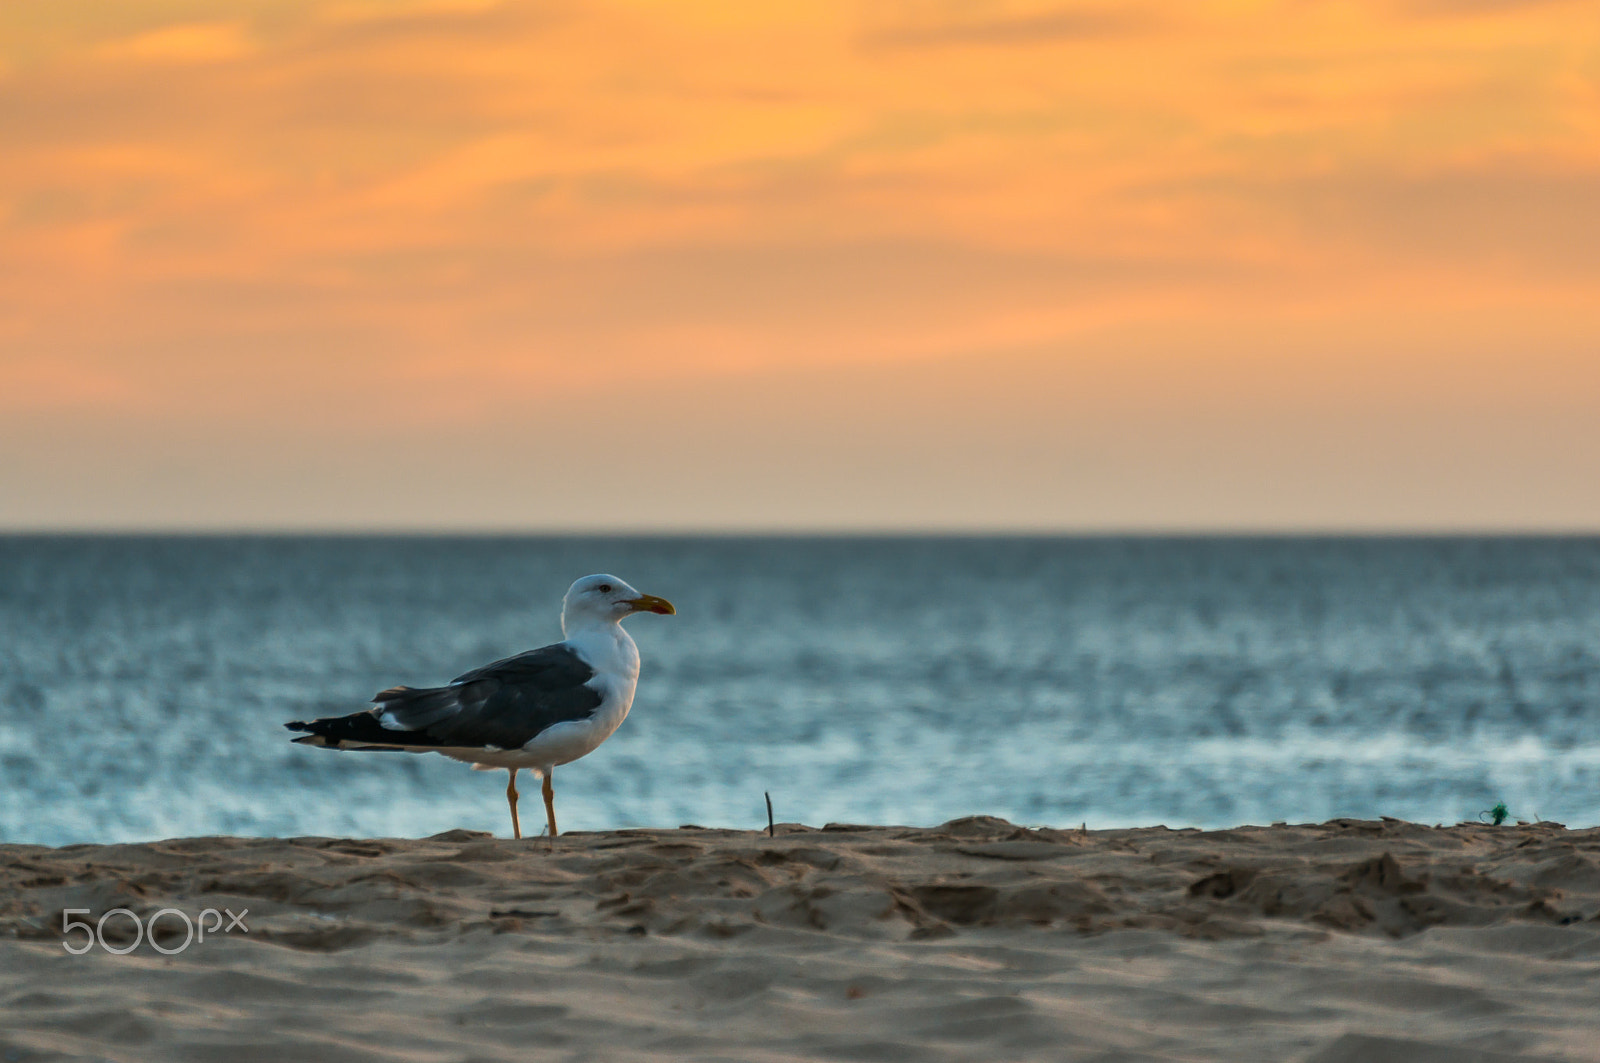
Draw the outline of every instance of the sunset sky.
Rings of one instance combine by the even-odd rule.
[[[1303,0],[1122,2],[590,3],[465,0],[11,0],[0,6],[0,529],[257,529],[1600,530],[1600,17],[1593,0]]]

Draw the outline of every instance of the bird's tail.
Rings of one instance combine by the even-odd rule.
[[[422,752],[440,746],[440,740],[420,731],[409,729],[392,729],[384,726],[379,719],[381,708],[358,712],[347,716],[288,722],[283,726],[292,731],[307,732],[306,737],[293,739],[298,743],[337,749],[344,748]]]

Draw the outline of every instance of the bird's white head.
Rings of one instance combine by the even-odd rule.
[[[642,594],[625,582],[608,574],[596,574],[582,577],[571,585],[563,601],[562,624],[564,635],[577,629],[597,624],[616,623],[636,612],[650,612],[660,614],[675,614],[675,609],[671,603],[657,596]]]

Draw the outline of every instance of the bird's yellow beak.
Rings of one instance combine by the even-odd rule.
[[[664,615],[675,615],[676,611],[673,605],[665,599],[652,595],[643,595],[627,602],[632,608],[632,612],[642,612],[646,611]]]

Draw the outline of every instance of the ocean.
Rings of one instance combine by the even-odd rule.
[[[502,773],[481,773],[434,755],[338,752],[292,745],[283,721],[355,711],[390,684],[437,685],[475,665],[559,639],[559,599],[574,577],[604,570],[677,604],[677,617],[637,616],[628,622],[645,662],[632,715],[600,750],[554,774],[563,831],[649,826],[764,826],[766,792],[780,821],[929,825],[979,812],[1030,825],[1203,827],[1390,816],[1432,823],[1472,819],[1503,801],[1514,818],[1600,824],[1600,538],[710,537],[0,536],[0,840],[56,845],[212,834],[422,836],[457,827],[509,834]],[[535,786],[524,775],[524,823],[541,825]]]

